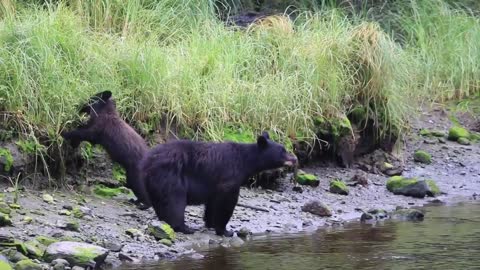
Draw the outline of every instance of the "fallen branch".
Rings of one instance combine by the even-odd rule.
[[[248,205],[240,203],[237,203],[237,206],[240,206],[245,208],[249,208],[255,210],[266,212],[269,212],[269,210],[264,208]]]

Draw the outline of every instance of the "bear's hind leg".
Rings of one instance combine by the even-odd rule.
[[[239,191],[239,187],[238,189],[227,192],[221,192],[217,197],[214,207],[215,210],[214,215],[214,224],[217,236],[218,235],[229,237],[233,236],[233,232],[226,229],[226,225],[227,225],[230,219],[233,214],[234,209],[238,201]]]
[[[214,220],[214,213],[215,199],[209,199],[207,203],[205,204],[205,208],[204,215],[203,219],[205,223],[205,227],[209,229],[213,228],[215,227]]]

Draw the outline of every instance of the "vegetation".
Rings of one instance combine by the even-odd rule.
[[[112,90],[122,116],[136,126],[159,129],[161,122],[179,129],[179,136],[193,139],[250,141],[262,130],[268,130],[280,141],[289,145],[292,138],[315,143],[319,119],[342,119],[361,108],[365,119],[373,120],[379,137],[404,132],[416,105],[412,100],[420,102],[465,97],[478,91],[480,71],[480,21],[465,8],[455,7],[444,1],[391,1],[385,14],[374,20],[366,13],[355,14],[325,3],[334,1],[316,1],[323,3],[314,7],[311,1],[291,1],[299,9],[294,20],[278,19],[243,32],[227,27],[217,14],[230,9],[216,1],[165,0],[103,1],[68,0],[58,1],[6,1],[0,3],[0,109],[3,120],[1,126],[19,135],[22,149],[42,156],[42,162],[63,155],[60,132],[79,122],[78,106],[93,94],[107,89]],[[251,2],[226,1],[238,10],[243,6],[253,8]],[[88,157],[92,152],[90,147],[84,151]],[[272,1],[280,5],[290,1]]]

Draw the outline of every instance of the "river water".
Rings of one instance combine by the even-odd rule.
[[[450,206],[433,206],[425,208],[426,212],[425,220],[419,222],[397,221],[389,220],[381,223],[373,224],[349,223],[340,228],[324,229],[312,234],[300,234],[285,236],[271,236],[248,242],[240,248],[225,248],[221,247],[203,252],[204,258],[200,259],[185,258],[173,261],[163,262],[147,265],[125,266],[121,269],[201,269],[205,270],[222,269],[233,269],[237,270],[252,269],[273,269],[277,270],[290,269],[298,270],[309,269],[480,269],[480,203],[473,202],[457,204]]]

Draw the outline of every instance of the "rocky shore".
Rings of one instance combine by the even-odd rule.
[[[405,141],[403,149],[395,156],[378,151],[357,160],[354,167],[346,169],[327,163],[311,164],[302,169],[302,174],[317,180],[313,185],[301,185],[301,191],[290,182],[292,174],[287,175],[274,190],[257,188],[242,188],[239,203],[228,226],[237,233],[233,238],[217,237],[213,231],[207,231],[203,225],[203,207],[189,206],[186,213],[187,223],[200,230],[193,235],[173,234],[168,227],[157,221],[152,208],[145,211],[138,210],[128,199],[132,196],[127,192],[100,195],[90,189],[79,190],[53,189],[42,190],[26,185],[19,189],[14,187],[14,183],[2,182],[0,200],[0,269],[84,269],[97,267],[113,268],[125,263],[139,263],[152,260],[173,259],[183,255],[201,257],[197,251],[214,246],[237,246],[265,234],[285,234],[303,231],[312,231],[323,226],[340,226],[347,221],[364,220],[400,216],[391,212],[395,210],[422,206],[428,203],[447,203],[455,201],[476,199],[480,194],[480,144],[473,139],[466,142],[462,139],[452,138],[451,129],[453,124],[442,110],[433,110],[422,115]],[[415,193],[421,185],[420,196],[405,196],[391,188],[397,184],[393,180],[406,180],[416,184]],[[465,129],[474,129],[470,121],[460,119]],[[408,218],[420,218],[416,214],[406,213]],[[429,184],[432,179],[436,186]]]

